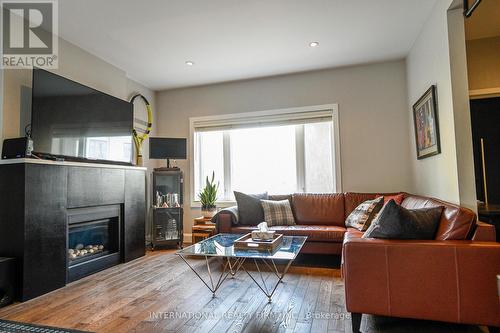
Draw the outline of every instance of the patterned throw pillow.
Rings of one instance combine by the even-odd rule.
[[[366,231],[370,225],[374,218],[383,206],[384,202],[384,197],[379,197],[372,200],[368,200],[362,203],[355,208],[351,213],[346,220],[346,226],[349,227],[355,228],[361,231]]]
[[[268,200],[261,200],[261,204],[264,212],[264,220],[267,222],[268,226],[278,226],[295,225],[295,221],[289,200],[282,200],[278,201]]]

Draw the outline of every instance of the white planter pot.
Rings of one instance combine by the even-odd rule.
[[[216,208],[212,208],[210,209],[202,209],[202,213],[203,217],[207,218],[211,218],[217,213],[217,209]]]

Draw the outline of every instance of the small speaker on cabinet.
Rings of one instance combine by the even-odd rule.
[[[2,154],[2,159],[9,159],[30,157],[32,155],[33,147],[33,140],[29,137],[20,137],[22,138],[5,139],[3,143]]]

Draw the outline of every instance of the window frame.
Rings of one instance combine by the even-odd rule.
[[[200,122],[210,122],[217,126],[217,124],[223,124],[230,120],[248,117],[267,117],[277,115],[296,113],[302,113],[322,111],[328,111],[332,118],[332,165],[333,171],[334,191],[338,193],[342,192],[341,159],[339,114],[337,103],[329,104],[289,108],[229,114],[189,118],[189,152],[190,180],[189,182],[191,207],[202,207],[196,196],[195,190],[195,160],[194,156],[196,141],[195,143],[196,124]],[[297,180],[299,188],[305,189],[305,170],[304,145],[304,135],[297,135],[297,131],[303,131],[303,127],[296,127],[297,171]],[[231,187],[230,180],[230,153],[229,136],[225,133],[223,138],[224,144],[224,170],[225,192],[229,191]],[[235,204],[235,201],[222,200],[217,202],[218,207],[227,207]],[[223,195],[227,197],[228,192]]]

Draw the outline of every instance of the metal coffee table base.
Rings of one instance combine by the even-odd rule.
[[[224,262],[222,271],[217,279],[215,279],[210,268],[209,261],[209,256],[205,256],[205,260],[209,278],[207,282],[186,259],[182,254],[177,253],[179,256],[205,285],[212,293],[212,296],[215,297],[218,290],[230,274],[233,278],[241,268],[242,268],[259,288],[268,298],[268,302],[272,302],[272,298],[279,284],[283,282],[283,279],[294,260],[289,260],[282,272],[280,273],[273,259],[252,259],[257,270],[258,274],[257,278],[243,265],[247,258],[241,257],[235,258],[233,262],[231,257],[223,257],[223,262]],[[265,279],[261,268],[258,263],[259,260],[272,271],[272,275],[276,275],[277,281],[275,284],[268,284],[269,274]],[[266,261],[269,260],[271,264]]]
[[[215,297],[218,290],[229,275],[234,277],[241,267],[245,261],[245,258],[236,258],[233,263],[230,258],[225,256],[222,260],[227,259],[223,266],[223,269],[218,278],[216,283],[214,283],[215,280],[210,267],[208,259],[212,257],[208,256],[205,256],[205,260],[209,278],[209,281],[206,281],[186,259],[183,255],[177,253],[177,254],[199,278],[212,293],[212,296]]]
[[[274,274],[278,278],[277,282],[273,285],[268,286],[267,279],[269,278],[269,274],[265,279],[260,268],[258,264],[258,259],[253,259],[256,268],[259,274],[260,282],[244,267],[243,268],[245,271],[255,283],[259,288],[268,298],[268,303],[272,302],[272,298],[279,284],[283,282],[283,279],[287,272],[290,267],[293,260],[289,260],[282,273],[280,273],[273,259],[269,259],[272,264],[272,266],[264,259],[260,259]]]

